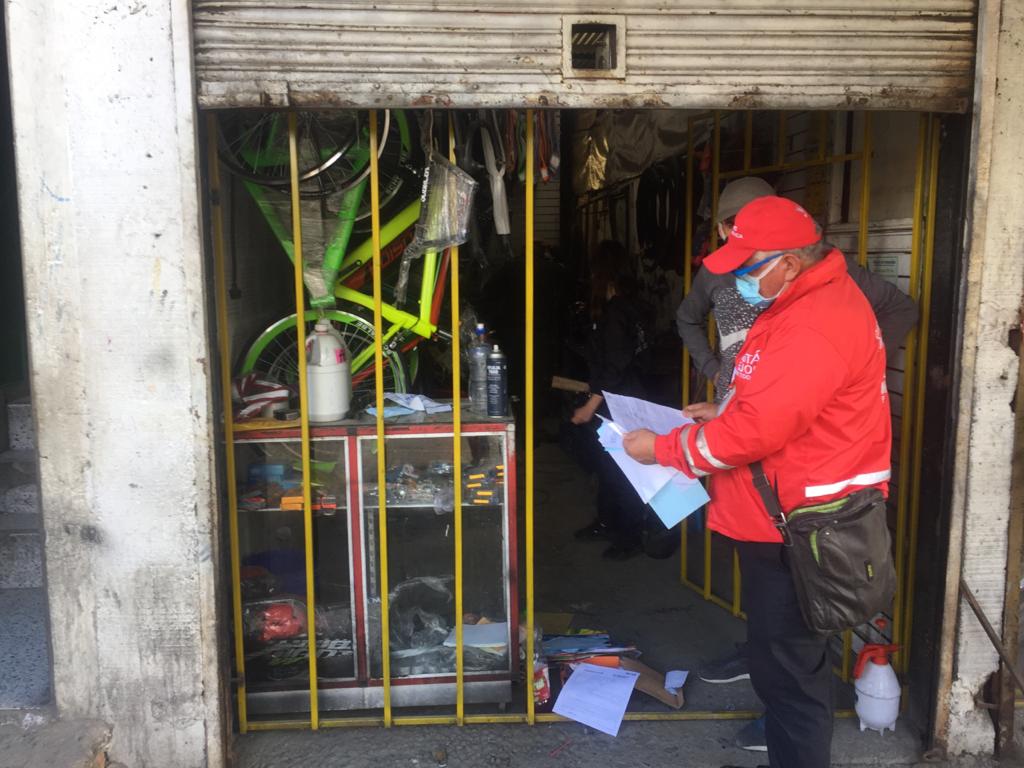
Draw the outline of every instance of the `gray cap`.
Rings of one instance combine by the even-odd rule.
[[[720,194],[717,209],[717,221],[721,222],[734,217],[748,203],[758,198],[776,195],[774,188],[766,181],[758,177],[744,177],[728,183]]]

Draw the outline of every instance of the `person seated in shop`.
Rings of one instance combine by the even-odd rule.
[[[618,242],[607,240],[600,243],[591,262],[591,326],[586,348],[586,360],[589,371],[590,395],[584,403],[575,409],[570,421],[586,430],[585,449],[598,482],[596,519],[574,533],[577,540],[606,540],[610,542],[602,557],[614,560],[629,559],[642,551],[642,536],[647,508],[617,465],[598,442],[597,430],[601,423],[596,414],[609,416],[601,391],[637,397],[645,397],[644,375],[650,353],[649,309],[640,298],[625,249]]]

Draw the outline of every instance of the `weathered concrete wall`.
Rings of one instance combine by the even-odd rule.
[[[215,566],[216,537],[207,341],[188,7],[186,0],[34,0],[6,2],[29,335],[53,635],[55,692],[61,715],[99,718],[113,725],[111,756],[135,768],[221,766],[224,732],[217,662]]]
[[[960,557],[964,576],[993,624],[1000,626],[1004,590],[1013,422],[1010,407],[1016,385],[1018,358],[1008,344],[1009,331],[1019,323],[1024,280],[1024,146],[1024,5],[1017,0],[984,0],[980,3],[979,48],[969,204],[973,221],[968,235],[968,262],[959,422],[957,437],[950,564],[947,587],[946,616],[957,616]],[[995,735],[989,714],[974,707],[974,696],[998,665],[998,656],[969,608],[961,607],[955,640],[951,637],[944,648],[945,675],[954,675],[948,700],[940,702],[939,732],[946,728],[947,749],[953,754],[992,751]]]

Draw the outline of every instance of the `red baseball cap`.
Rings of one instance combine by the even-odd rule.
[[[765,196],[751,201],[738,212],[726,243],[705,258],[703,262],[711,273],[724,274],[737,269],[757,251],[775,251],[800,248],[814,244],[821,239],[821,233],[816,223],[807,211],[795,202],[779,196]]]

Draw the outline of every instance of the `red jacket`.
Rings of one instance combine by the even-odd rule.
[[[687,425],[655,440],[657,462],[677,468],[692,477],[715,473],[710,490],[709,527],[735,540],[766,542],[781,541],[752,482],[749,464],[760,459],[785,511],[838,499],[864,487],[876,487],[887,493],[890,474],[891,426],[884,346],[878,324],[867,300],[847,273],[843,255],[835,249],[820,263],[800,275],[754,323],[737,357],[731,393],[716,418],[702,425]]]

